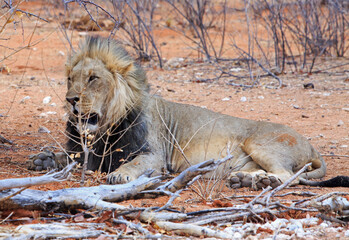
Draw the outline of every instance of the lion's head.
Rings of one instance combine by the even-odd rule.
[[[138,66],[124,49],[115,41],[99,37],[88,37],[81,43],[79,51],[70,58],[66,66],[66,72],[68,84],[68,90],[66,94],[66,99],[68,103],[70,119],[74,121],[79,132],[84,131],[94,132],[105,129],[112,124],[115,124],[124,118],[130,110],[141,105],[142,99],[147,90],[147,82],[144,71]]]

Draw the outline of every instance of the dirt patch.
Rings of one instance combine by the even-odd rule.
[[[197,77],[211,74],[209,65],[196,58],[197,52],[189,49],[185,41],[172,32],[160,28],[154,31],[160,42],[167,43],[162,45],[163,56],[169,60],[186,57],[179,65],[169,67],[165,70],[159,69],[154,62],[143,63],[151,86],[151,92],[172,101],[194,105],[229,115],[261,121],[269,121],[289,125],[308,138],[315,148],[323,154],[328,167],[326,179],[339,175],[349,175],[348,165],[349,145],[349,76],[346,65],[348,59],[328,58],[319,59],[317,70],[322,70],[315,74],[309,74],[289,72],[278,77],[283,79],[283,87],[279,89],[266,88],[267,84],[276,80],[269,78],[263,78],[264,83],[253,88],[242,88],[230,86],[226,79],[202,82]],[[0,179],[19,177],[36,176],[44,173],[28,171],[26,162],[30,154],[35,154],[45,149],[58,151],[65,141],[65,112],[63,108],[66,88],[66,80],[64,74],[64,65],[69,52],[69,45],[62,34],[57,28],[57,23],[53,19],[48,23],[22,17],[23,29],[6,28],[1,37],[8,40],[2,42],[2,53],[6,60],[0,62],[0,67],[8,70],[0,72],[0,107],[1,135],[15,143],[13,144],[0,144]],[[173,205],[178,211],[187,212],[211,208],[231,206],[252,199],[246,196],[259,194],[249,189],[233,190],[225,187],[221,190],[213,189],[211,199],[202,199],[194,187],[184,192],[175,200]],[[131,200],[120,203],[125,206],[131,205],[136,207],[149,206],[162,206],[168,201],[167,196],[154,199]],[[42,190],[51,190],[79,186],[79,173],[75,173],[75,177],[70,181],[32,188]],[[311,192],[321,194],[332,192],[334,189],[295,186],[281,192]],[[345,237],[345,228],[317,236],[326,239],[334,236]],[[33,3],[25,2],[24,9],[40,14],[36,7],[45,8],[40,2]],[[258,227],[256,231],[264,236],[271,236],[275,232],[269,227],[264,225]],[[70,40],[75,47],[86,33],[74,31]],[[86,185],[96,185],[105,182],[105,176],[91,177]],[[280,136],[279,140],[288,144],[295,144],[294,140],[288,136]],[[285,196],[281,200],[291,202],[301,199],[301,197]],[[291,216],[279,216],[285,218],[305,218],[300,211]],[[9,57],[11,49],[23,46],[23,50]],[[37,132],[42,125],[50,130],[50,134]],[[306,89],[302,86],[306,83],[313,83],[315,89]],[[43,99],[48,96],[52,97],[48,103],[43,103]],[[242,65],[237,71],[247,73]],[[243,45],[246,41],[246,36],[239,39]],[[346,188],[339,188],[334,190],[348,192]],[[96,34],[107,35],[105,31]],[[27,211],[20,212],[27,216]]]

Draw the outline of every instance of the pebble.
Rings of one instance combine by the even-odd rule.
[[[345,235],[344,233],[345,237],[349,237],[349,230],[345,231]]]
[[[25,101],[31,99],[31,97],[30,96],[26,96],[19,102],[21,103],[25,103]]]
[[[349,112],[349,108],[342,108],[342,110]]]
[[[233,72],[239,72],[244,69],[241,68],[231,68],[230,71]]]
[[[48,115],[56,115],[58,113],[54,111],[49,111],[45,113]]]
[[[264,99],[264,96],[258,96],[258,99]]]
[[[247,100],[247,98],[243,96],[243,97],[240,98],[241,103],[242,102],[246,102]]]
[[[341,126],[345,123],[341,120],[339,120],[337,124],[337,126]]]
[[[241,239],[242,238],[242,234],[238,232],[235,232],[233,236],[235,240],[236,239]]]
[[[221,100],[223,101],[229,101],[231,99],[227,97],[226,97]]]
[[[40,126],[38,130],[39,133],[50,133],[50,132],[46,127]]]
[[[50,96],[46,96],[43,100],[43,104],[47,104],[51,102],[52,97]]]
[[[58,54],[62,56],[65,56],[65,53],[63,51],[59,51]]]

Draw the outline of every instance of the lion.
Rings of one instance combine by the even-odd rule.
[[[73,154],[78,162],[84,162],[83,146],[90,149],[87,168],[93,171],[99,170],[108,173],[107,182],[111,184],[120,184],[133,181],[149,169],[153,170],[155,175],[167,173],[178,173],[190,166],[206,160],[223,158],[230,153],[233,157],[217,169],[215,176],[224,176],[229,186],[233,188],[248,187],[259,189],[269,186],[275,188],[286,181],[306,164],[311,163],[310,167],[292,183],[297,184],[311,178],[321,178],[325,176],[326,166],[324,160],[307,139],[288,126],[269,122],[248,120],[218,113],[199,107],[167,101],[160,97],[150,94],[145,72],[132,58],[120,44],[113,40],[88,36],[81,44],[79,50],[68,61],[66,65],[67,87],[66,100],[69,119],[66,128],[68,139],[65,153],[41,155],[41,159],[47,158],[54,162],[49,166],[65,164],[66,154]],[[31,165],[31,169],[46,168],[36,156]]]

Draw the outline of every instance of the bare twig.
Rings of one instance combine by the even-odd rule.
[[[2,190],[21,187],[28,187],[32,186],[45,184],[55,182],[59,182],[64,181],[68,179],[73,168],[76,164],[76,162],[73,162],[66,167],[62,170],[58,172],[50,172],[47,174],[42,176],[36,177],[21,178],[11,179],[0,180],[0,191]]]

